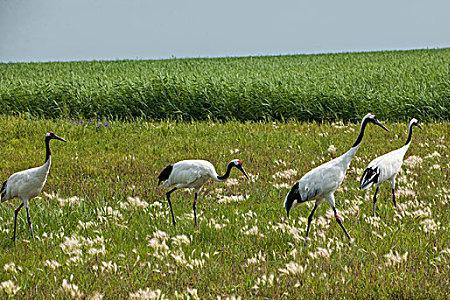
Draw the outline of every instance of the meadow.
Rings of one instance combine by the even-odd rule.
[[[177,59],[158,61],[132,61],[0,64],[0,112],[8,114],[54,118],[115,119],[128,120],[139,118],[150,120],[159,120],[268,121],[281,120],[318,121],[333,121],[344,120],[357,121],[369,111],[376,111],[379,116],[392,121],[405,121],[411,116],[426,121],[450,121],[450,49],[338,54],[206,59]]]
[[[115,299],[119,298],[176,299],[234,299],[263,298],[268,299],[347,298],[446,299],[450,291],[449,143],[450,127],[449,122],[423,122],[423,130],[416,130],[403,170],[398,179],[398,210],[393,209],[388,184],[382,187],[378,203],[378,217],[372,217],[372,192],[360,192],[358,181],[367,163],[375,157],[403,145],[407,131],[407,122],[386,122],[390,133],[369,125],[364,141],[348,172],[342,187],[336,194],[337,206],[354,241],[350,244],[334,219],[331,209],[325,203],[320,206],[313,221],[310,241],[305,244],[306,217],[313,206],[304,204],[292,210],[290,219],[286,219],[283,200],[291,185],[310,169],[346,151],[356,138],[359,125],[351,123],[283,122],[199,122],[99,121],[45,120],[24,116],[0,116],[0,177],[3,181],[13,172],[43,163],[45,155],[44,134],[50,130],[67,139],[68,143],[52,142],[53,158],[52,167],[44,194],[30,203],[36,238],[30,239],[24,210],[20,213],[17,242],[12,243],[13,212],[19,200],[0,204],[0,297],[13,296],[20,298],[62,298]],[[194,228],[191,193],[178,191],[171,195],[178,226],[172,226],[164,191],[158,189],[156,177],[167,164],[186,158],[201,158],[210,160],[221,174],[230,159],[241,158],[250,177],[248,181],[235,171],[228,183],[213,183],[206,185],[198,200],[199,226]],[[449,50],[431,52],[434,61],[448,56]],[[96,68],[134,64],[130,62],[108,64],[90,63]],[[392,108],[378,115],[381,120],[396,113]],[[23,86],[45,81],[36,75]],[[51,69],[51,65],[33,65],[29,68]],[[167,63],[177,65],[191,63],[187,60]],[[412,84],[395,76],[401,85]],[[419,58],[426,52],[411,52]],[[1,97],[5,97],[3,80]],[[321,60],[320,56],[308,60]],[[100,74],[97,83],[103,82]]]

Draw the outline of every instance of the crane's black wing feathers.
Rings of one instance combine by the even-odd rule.
[[[168,166],[164,168],[161,172],[158,177],[158,186],[162,182],[168,179],[173,169],[173,165],[168,165]]]
[[[369,184],[374,183],[378,183],[379,174],[379,170],[376,166],[375,168],[368,167],[364,172],[361,178],[360,183],[360,188],[362,189],[368,186]]]

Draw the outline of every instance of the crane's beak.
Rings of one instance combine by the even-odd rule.
[[[67,142],[64,138],[58,137],[60,136],[55,135],[54,139],[61,140],[59,141]]]
[[[239,165],[238,168],[243,174],[248,180],[249,178],[247,174],[241,165]]]
[[[416,124],[418,128],[422,129],[421,125],[420,124]]]
[[[375,124],[379,126],[385,130],[389,132],[389,131],[377,118],[375,121]]]

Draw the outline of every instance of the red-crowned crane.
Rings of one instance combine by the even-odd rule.
[[[362,120],[360,131],[358,136],[351,149],[342,155],[313,169],[307,173],[295,184],[287,195],[284,204],[288,217],[291,209],[301,203],[307,202],[315,199],[315,203],[314,207],[309,215],[306,233],[306,237],[308,237],[311,223],[314,213],[319,205],[323,200],[327,200],[334,212],[336,220],[348,238],[351,240],[350,236],[342,223],[342,219],[339,215],[335,206],[335,199],[334,194],[343,181],[347,170],[351,161],[358,149],[362,140],[367,123],[373,123],[381,127],[387,131],[387,128],[378,121],[373,114],[368,113]]]
[[[45,185],[51,164],[51,158],[50,141],[54,139],[66,142],[64,139],[56,135],[52,132],[48,132],[45,137],[46,152],[45,163],[41,166],[29,169],[12,174],[3,184],[0,191],[0,196],[1,202],[17,197],[23,202],[15,209],[14,216],[14,231],[13,238],[14,242],[16,238],[16,230],[17,216],[22,207],[25,206],[27,216],[27,220],[31,236],[33,237],[33,231],[32,224],[29,212],[29,200],[39,195]]]
[[[379,191],[379,187],[382,182],[389,180],[391,184],[392,198],[394,207],[397,207],[395,196],[395,182],[396,176],[401,169],[404,157],[411,143],[413,128],[414,126],[421,127],[417,119],[413,118],[409,123],[408,130],[408,136],[404,146],[396,150],[392,151],[377,158],[370,162],[363,174],[360,181],[360,188],[363,190],[369,189],[374,183],[376,186],[376,190],[373,199],[373,215],[376,216],[376,209],[377,195]]]
[[[248,179],[248,177],[242,166],[242,161],[238,159],[234,159],[227,164],[226,173],[222,176],[218,175],[213,165],[209,161],[203,160],[186,160],[180,161],[163,169],[158,178],[158,185],[162,183],[164,187],[168,188],[174,186],[171,190],[166,193],[167,198],[172,218],[173,225],[175,225],[175,219],[170,198],[171,193],[180,188],[194,188],[195,190],[193,206],[194,218],[195,225],[197,225],[196,205],[198,196],[198,192],[203,185],[210,179],[215,181],[222,182],[228,179],[232,168],[234,167],[241,171]]]

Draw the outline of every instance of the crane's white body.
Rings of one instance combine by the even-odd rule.
[[[352,148],[341,156],[319,166],[306,173],[298,182],[298,187],[302,202],[309,201],[320,198],[326,198],[333,207],[334,205],[334,197],[329,196],[336,191],[342,183],[345,177],[348,168],[352,159],[356,153],[360,145]],[[299,205],[297,201],[294,205]]]
[[[51,156],[45,163],[44,165],[37,167],[14,173],[8,178],[5,192],[5,196],[1,198],[1,202],[17,197],[23,201],[25,206],[27,206],[27,202],[31,199],[39,195],[43,188],[47,180],[51,165]]]
[[[177,188],[192,188],[199,189],[210,179],[217,181],[222,181],[218,179],[218,175],[216,171],[214,166],[208,161],[204,160],[183,160],[174,164],[172,171],[168,179],[162,182],[163,187],[169,187],[174,186]]]
[[[195,225],[197,225],[196,205],[199,189],[210,179],[221,182],[226,180],[229,176],[232,168],[235,167],[238,169],[248,178],[242,166],[242,162],[238,159],[234,159],[227,164],[227,172],[222,176],[218,175],[213,165],[209,161],[203,160],[186,160],[180,161],[163,169],[158,178],[160,183],[166,188],[173,187],[166,195],[170,209],[173,226],[176,223],[170,198],[171,193],[180,188],[192,188],[196,189],[194,196],[193,208]]]
[[[410,144],[407,144],[400,148],[385,154],[375,159],[369,163],[368,168],[375,170],[378,175],[378,179],[376,185],[379,186],[383,182],[389,180],[391,183],[392,188],[395,188],[395,178],[401,169],[403,163],[404,157],[408,149]],[[362,188],[364,190],[369,189],[373,184],[373,182],[370,182]]]

